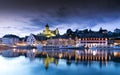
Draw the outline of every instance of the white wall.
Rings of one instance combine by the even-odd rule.
[[[19,39],[17,38],[2,38],[2,44],[12,45],[15,44],[19,42]]]
[[[31,34],[30,35],[27,39],[27,41],[26,41],[28,45],[35,45],[36,44],[36,40],[34,36]]]
[[[81,40],[80,38],[80,41],[79,41],[81,45],[85,45],[87,47],[100,46],[107,46],[107,38],[104,39],[106,40],[102,40],[101,38],[98,38],[98,40],[92,40],[94,39],[90,40],[85,40],[87,39]],[[91,43],[88,43],[89,42]]]

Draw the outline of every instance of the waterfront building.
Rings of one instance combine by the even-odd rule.
[[[63,35],[57,37],[53,37],[47,40],[47,44],[49,45],[53,45],[66,46],[75,46],[76,45],[76,41],[68,36],[61,36]]]
[[[17,44],[16,42],[16,46],[26,46],[27,45],[26,42],[26,37],[24,38],[20,38],[20,40]]]
[[[53,29],[53,31],[49,29],[49,25],[47,24],[45,27],[45,31],[44,29],[42,35],[46,36],[48,38],[58,35],[59,35],[59,31],[57,27],[54,31]]]
[[[93,37],[88,37],[90,38],[80,38],[80,40],[79,40],[81,45],[88,47],[99,46],[107,46],[107,38],[103,38],[95,37],[97,38]]]
[[[36,46],[34,45],[44,44],[46,42],[44,42],[46,39],[46,37],[37,35],[31,34],[29,34],[31,35],[27,37],[26,41],[27,45],[33,45]]]
[[[91,33],[89,34],[85,34],[79,38],[79,41],[80,45],[87,47],[100,46],[107,46],[108,44],[108,38],[106,37],[102,34],[95,33]]]
[[[6,35],[2,37],[2,44],[10,45],[14,45],[18,43],[20,41],[18,36],[10,34],[8,35]]]

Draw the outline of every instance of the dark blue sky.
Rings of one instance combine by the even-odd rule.
[[[120,0],[4,0],[0,0],[0,36],[2,36],[5,34],[15,34],[21,36],[29,35],[30,33],[34,33],[36,34],[42,32],[44,28],[45,24],[47,24],[47,22],[50,26],[50,29],[55,29],[56,27],[59,28],[61,34],[63,34],[66,30],[66,29],[70,28],[74,30],[76,29],[80,29],[81,30],[87,28],[94,30],[99,30],[100,27],[113,31],[116,28],[120,28]]]

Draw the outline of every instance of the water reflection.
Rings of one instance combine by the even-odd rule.
[[[28,58],[33,59],[37,57],[50,57],[60,59],[64,59],[71,60],[80,61],[78,60],[84,61],[86,60],[89,61],[87,60],[92,61],[110,61],[118,58],[119,60],[120,56],[120,51],[118,50],[96,50],[98,49],[94,50],[89,50],[91,49],[85,50],[43,50],[39,51],[35,49],[31,50],[24,50],[14,49],[12,50],[5,50],[0,52],[2,56],[7,57],[12,57],[23,56],[30,57]]]
[[[52,64],[56,65],[56,66],[60,64],[63,63],[68,66],[71,66],[73,64],[77,66],[79,65],[83,65],[84,67],[88,67],[89,66],[90,67],[96,63],[97,63],[97,66],[98,64],[100,68],[104,67],[108,65],[108,61],[78,61],[76,62],[72,60],[64,60],[64,63],[63,61],[62,63],[63,60],[64,59],[57,59],[48,57],[46,58],[41,59],[43,60],[43,63],[46,70],[48,69],[50,64]],[[60,61],[59,62],[59,60],[60,60]],[[62,61],[61,61],[61,60],[62,60]]]
[[[58,65],[58,59],[47,57],[48,58],[43,58],[43,62],[46,70],[48,69],[50,63],[55,63],[53,64]]]
[[[118,50],[63,50],[53,51],[55,50],[49,51],[51,50],[38,51],[34,49],[35,50],[24,50],[12,49],[14,50],[1,51],[0,62],[0,67],[2,64],[4,68],[6,64],[4,63],[9,62],[9,65],[13,66],[11,59],[16,61],[13,62],[20,62],[18,63],[13,63],[16,64],[21,65],[21,67],[19,66],[21,69],[22,66],[29,65],[26,67],[28,70],[28,68],[32,69],[31,67],[27,67],[33,64],[37,66],[37,67],[42,66],[42,70],[43,68],[48,71],[51,70],[61,70],[59,69],[65,70],[63,69],[68,70],[64,73],[71,75],[75,73],[77,75],[81,74],[85,74],[86,71],[88,71],[88,74],[92,74],[90,70],[94,68],[99,70],[95,72],[98,73],[98,71],[100,71],[104,73],[105,72],[109,74],[109,70],[111,69],[112,70],[111,72],[115,74],[120,74],[120,72],[115,69],[119,69],[120,71],[120,51]],[[84,72],[74,71],[78,69],[83,70],[85,71],[82,71]],[[39,75],[37,74],[25,74],[28,75]],[[8,59],[8,57],[11,57],[10,61],[5,59]],[[72,74],[67,73],[65,73],[69,71]],[[47,74],[45,75],[49,75],[49,73],[44,72]],[[13,58],[15,57],[19,58],[17,59]],[[23,62],[28,64],[24,64],[22,63]],[[11,69],[16,69],[15,67]],[[0,70],[0,75],[1,75],[1,73],[1,71]],[[6,75],[7,74],[2,74],[2,75]],[[8,68],[3,69],[5,70]],[[52,75],[57,75],[55,74],[54,74]],[[72,69],[74,68],[75,70]],[[21,57],[22,55],[22,59]],[[10,70],[9,68],[8,70]],[[12,73],[11,75],[13,75]],[[39,70],[38,71],[39,73]]]
[[[9,58],[1,56],[0,57],[0,67],[1,65],[0,70],[1,68],[0,73],[0,75],[67,75],[65,74],[70,75],[92,75],[90,74],[95,75],[110,75],[114,74],[116,75],[120,75],[120,71],[119,73],[120,67],[120,63],[118,62],[119,63],[112,61],[99,61],[83,60],[79,60],[79,61],[63,59],[58,59],[51,57],[40,58],[42,57],[33,58],[35,59],[31,61],[30,57],[20,56],[15,58],[13,57]]]

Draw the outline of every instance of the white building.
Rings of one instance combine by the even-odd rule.
[[[31,35],[27,37],[26,41],[27,45],[31,45],[35,46],[41,44],[45,39],[46,41],[46,37],[37,35],[31,34],[29,34]]]
[[[80,44],[85,46],[86,47],[101,46],[107,46],[108,45],[108,41],[107,38],[103,38],[95,37],[97,38],[93,37],[89,38],[91,37],[87,38],[80,38],[79,40]]]
[[[2,37],[2,44],[10,45],[14,45],[18,43],[19,41],[19,37],[15,35],[13,35],[9,34],[11,35],[6,35]]]
[[[30,37],[29,35],[26,41],[26,42],[28,45],[32,45],[36,44],[36,40],[33,34],[30,34]]]
[[[102,29],[98,32],[92,32],[81,35],[81,37],[79,39],[79,43],[84,46],[90,48],[90,47],[99,46],[108,46],[108,38],[106,34],[106,30],[102,30]],[[104,33],[104,31],[105,31],[105,32]]]

